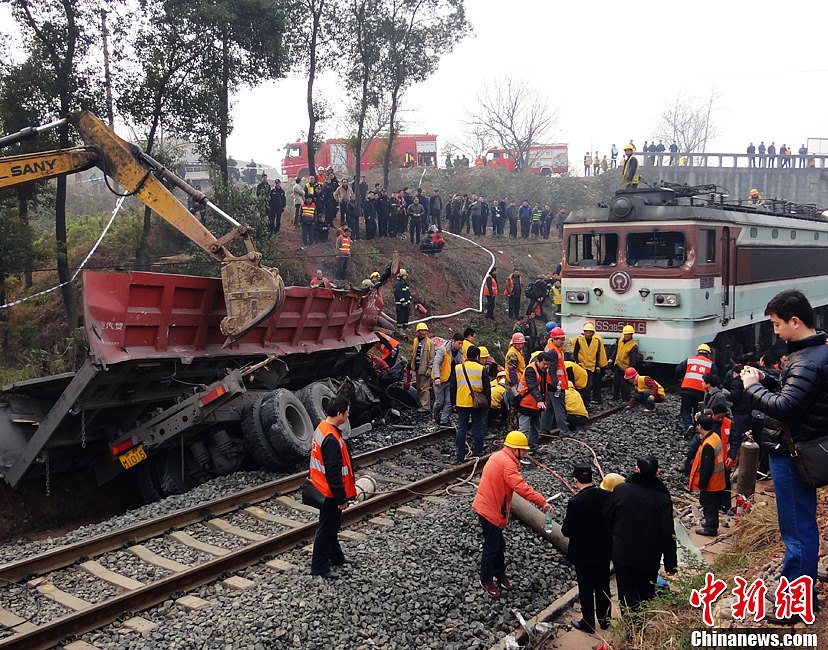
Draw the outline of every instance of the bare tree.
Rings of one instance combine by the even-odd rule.
[[[708,98],[704,99],[688,97],[680,93],[666,105],[660,117],[660,121],[656,131],[656,137],[671,142],[675,142],[680,152],[706,152],[707,142],[718,134],[713,117],[719,95],[713,88]]]
[[[295,13],[290,22],[297,27],[289,32],[288,37],[296,70],[307,77],[306,104],[308,117],[307,144],[307,159],[309,174],[316,170],[315,154],[321,140],[317,128],[318,122],[326,119],[329,113],[329,108],[326,102],[314,97],[314,88],[317,71],[330,67],[337,50],[334,46],[333,31],[338,28],[337,15],[345,9],[343,4],[337,0],[298,0],[291,6]]]
[[[542,143],[557,122],[557,111],[551,109],[546,99],[539,94],[526,82],[508,76],[491,87],[488,82],[477,98],[476,110],[469,113],[467,122],[470,127],[488,133],[499,142],[500,146],[514,154],[517,169],[522,172],[530,169],[530,155],[531,147]]]
[[[471,161],[481,156],[485,156],[487,150],[498,144],[488,129],[476,124],[467,124],[460,134],[458,139],[447,142],[446,147],[451,146],[453,153],[460,153],[466,155]]]

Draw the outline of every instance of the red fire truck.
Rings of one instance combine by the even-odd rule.
[[[555,144],[535,145],[530,147],[529,164],[533,172],[545,176],[556,174],[565,174],[568,170],[568,144]],[[508,150],[500,148],[492,148],[487,151],[483,162],[484,166],[505,169],[509,171],[515,171],[517,150]]]
[[[436,135],[428,134],[399,134],[394,141],[391,163],[392,167],[437,167],[437,154]],[[352,174],[355,164],[354,153],[345,139],[330,139],[323,142],[315,155],[315,165],[326,169],[331,165],[338,174]],[[285,153],[282,163],[282,174],[285,179],[308,175],[307,158],[307,142],[298,140],[285,146]],[[375,138],[370,143],[361,160],[361,170],[365,171],[382,166],[387,144],[387,138]]]

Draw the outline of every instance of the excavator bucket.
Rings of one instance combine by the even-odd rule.
[[[250,331],[257,324],[268,316],[285,301],[285,285],[277,269],[264,268],[244,258],[237,258],[221,263],[221,274],[227,311],[227,315],[220,324],[220,329],[227,339],[222,347],[227,347]]]

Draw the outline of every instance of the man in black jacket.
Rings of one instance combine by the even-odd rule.
[[[268,228],[271,233],[279,233],[281,226],[281,217],[286,205],[286,196],[280,180],[276,179],[274,183],[274,187],[269,191]]]
[[[785,441],[767,434],[771,419],[788,428],[794,443],[825,437],[828,426],[828,350],[824,333],[816,331],[813,309],[805,296],[800,291],[790,290],[779,293],[768,303],[765,312],[773,324],[775,333],[788,344],[789,357],[780,377],[781,387],[780,392],[771,392],[760,384],[761,374],[759,370],[746,366],[741,373],[743,384],[755,407],[766,414],[763,442],[769,449],[770,466],[776,497],[778,520],[785,551],[781,575],[791,581],[803,576],[810,576],[816,583],[819,548],[819,531],[816,518],[816,490],[802,484]]]
[[[612,557],[619,599],[624,607],[634,609],[642,602],[653,597],[660,564],[663,556],[665,569],[669,575],[677,571],[677,549],[674,532],[672,500],[668,489],[658,477],[658,460],[652,456],[638,458],[634,473],[616,487],[604,508],[604,518],[612,533]]]
[[[601,629],[607,629],[609,625],[611,537],[602,516],[603,508],[612,494],[593,485],[592,469],[587,465],[576,465],[573,474],[578,493],[569,500],[565,517],[562,526],[562,534],[569,538],[567,557],[574,565],[578,584],[582,618],[571,623],[573,627],[583,632],[594,633],[596,612]]]

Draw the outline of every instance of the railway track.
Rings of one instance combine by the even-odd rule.
[[[272,558],[273,569],[285,565],[276,557],[312,540],[316,526],[315,510],[310,511],[292,496],[304,481],[307,472],[302,472],[111,533],[0,566],[0,580],[15,582],[37,575],[27,583],[33,597],[46,598],[71,612],[38,625],[0,607],[0,624],[13,632],[11,636],[0,638],[0,648],[48,648],[63,640],[101,627],[122,617],[125,612],[139,612],[165,601],[176,595],[216,581],[227,575]],[[372,473],[380,483],[391,484],[372,498],[343,512],[343,528],[437,491],[480,470],[489,456],[454,467],[438,462],[438,471],[412,480],[399,478],[400,473],[417,474],[417,467],[405,467],[406,455],[418,448],[428,448],[452,435],[454,429],[443,429],[357,456],[355,460],[361,473],[368,467],[381,469]],[[115,593],[95,603],[60,589],[44,574],[76,565],[114,589]],[[145,563],[154,565],[169,574],[147,584],[108,568],[95,558],[125,548]],[[141,543],[167,534],[167,538],[203,553],[207,558],[193,566],[167,558]],[[200,526],[205,523],[212,529],[235,540],[228,548],[199,540],[198,535],[187,527]],[[288,515],[276,514],[264,504],[275,502]],[[257,525],[247,526],[234,523],[228,515],[239,517]],[[620,407],[593,416],[593,423],[616,412]]]

